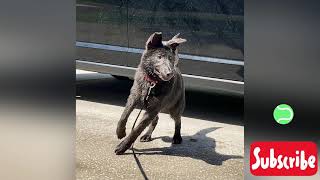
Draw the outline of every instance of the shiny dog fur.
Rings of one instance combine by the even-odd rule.
[[[134,82],[129,95],[126,106],[118,123],[116,132],[119,139],[126,137],[126,123],[130,114],[137,104],[142,105],[146,110],[140,122],[126,138],[116,147],[115,152],[117,154],[123,154],[132,144],[147,126],[149,125],[148,131],[141,137],[140,141],[144,142],[151,141],[151,135],[157,124],[158,120],[158,112],[168,112],[175,121],[175,132],[172,141],[173,144],[180,144],[182,140],[180,132],[181,126],[181,114],[183,113],[185,105],[185,91],[183,81],[180,70],[177,66],[179,60],[177,46],[182,43],[186,42],[186,40],[178,37],[179,33],[167,42],[162,41],[162,33],[158,33],[156,32],[150,36],[146,43],[146,48],[142,55],[140,63],[135,74]],[[151,82],[157,82],[155,87],[152,89],[152,93],[146,103],[144,100],[148,92]]]

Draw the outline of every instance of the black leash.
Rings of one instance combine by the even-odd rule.
[[[131,149],[133,153],[133,155],[140,170],[145,180],[148,180],[148,178],[143,170],[143,169],[140,162],[137,157],[134,150],[134,141],[131,146]],[[151,92],[152,88],[154,88],[156,84],[155,83],[151,83],[151,84],[148,89],[148,92],[145,98],[144,99],[144,104],[146,104]],[[135,120],[131,130],[132,131],[134,130],[136,123],[143,109],[143,106],[141,106],[141,108]]]
[[[150,95],[152,88],[154,88],[156,84],[155,83],[151,83],[151,84],[148,89],[148,92],[145,98],[144,99],[145,103],[144,103],[145,105]],[[135,120],[131,130],[133,130],[135,127],[137,121],[143,109],[143,106],[142,106]],[[131,148],[133,151],[133,147],[134,143],[133,141]]]

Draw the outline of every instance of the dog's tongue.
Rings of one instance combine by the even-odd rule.
[[[145,80],[151,83],[153,83],[157,84],[158,82],[158,81],[152,78],[148,75],[146,74],[144,78]]]

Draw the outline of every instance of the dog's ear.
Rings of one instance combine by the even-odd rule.
[[[146,43],[146,49],[151,49],[161,47],[163,46],[162,41],[162,33],[160,32],[156,32],[152,34],[148,39]]]
[[[177,46],[180,46],[178,45],[185,42],[188,40],[181,38],[179,38],[180,33],[178,33],[178,34],[174,36],[171,40],[167,41],[166,44],[168,46],[174,50],[176,50]]]

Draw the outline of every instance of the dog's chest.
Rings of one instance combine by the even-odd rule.
[[[149,86],[148,88],[145,89],[147,90],[143,92],[145,92],[142,100],[144,104],[148,104],[148,106],[152,105],[156,105],[160,103],[163,99],[163,98],[169,94],[171,87],[172,89],[172,84],[168,82],[164,82],[166,83],[159,83],[154,87],[150,89],[150,91],[149,95],[147,89],[149,90]]]
[[[160,95],[161,93],[161,91],[162,89],[154,87],[154,88],[151,89],[150,92],[149,96],[152,97],[156,97]]]
[[[162,82],[155,85],[155,87],[150,90],[150,97],[159,97],[168,95],[170,91],[172,88],[172,83],[170,82]]]

